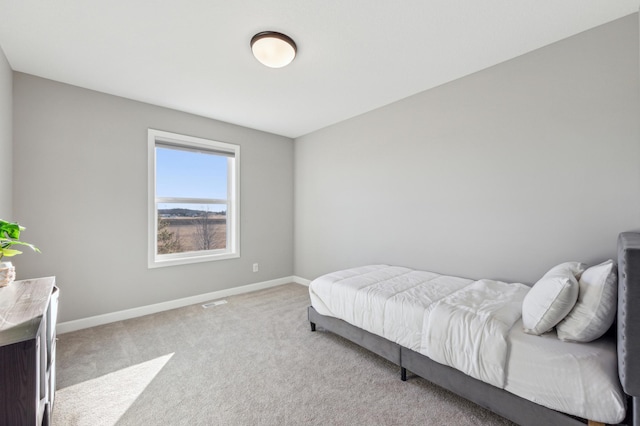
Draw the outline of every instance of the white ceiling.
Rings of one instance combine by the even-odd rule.
[[[14,70],[82,87],[205,116],[294,138],[491,66],[556,41],[638,11],[640,0],[236,0],[0,0],[0,45]],[[284,69],[267,69],[253,58],[249,44],[252,35],[268,29],[288,34],[298,44],[298,57]]]

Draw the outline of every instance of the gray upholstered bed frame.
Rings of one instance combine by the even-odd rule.
[[[335,318],[318,314],[313,307],[308,307],[308,316],[313,332],[318,328],[332,332],[353,342],[400,366],[402,380],[406,380],[407,370],[431,382],[455,393],[521,425],[584,425],[586,421],[541,406],[503,390],[470,377],[453,368],[434,362],[425,356]],[[624,424],[631,426],[640,426],[640,233],[625,232],[618,236],[618,286],[617,341],[619,376],[623,389],[628,396],[627,418]]]

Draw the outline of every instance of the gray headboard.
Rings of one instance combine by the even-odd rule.
[[[624,390],[627,394],[636,397],[640,397],[640,233],[630,232],[620,233],[618,240],[618,272],[619,276],[618,289],[617,342],[619,376]]]

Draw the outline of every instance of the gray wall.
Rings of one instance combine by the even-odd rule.
[[[0,47],[0,201],[0,218],[7,220],[13,220],[12,203],[12,159],[13,155],[12,142],[12,71],[3,51]]]
[[[14,216],[28,228],[22,237],[40,247],[42,254],[27,253],[15,259],[19,278],[55,275],[64,295],[61,299],[60,321],[68,321],[293,275],[293,140],[196,116],[83,89],[20,73],[14,73]],[[241,145],[241,258],[230,260],[152,269],[147,269],[147,128],[152,128]],[[252,273],[253,262],[260,262],[260,272]]]
[[[310,279],[336,269],[371,263],[395,264],[462,276],[532,282],[555,263],[574,259],[592,263],[614,256],[618,232],[640,229],[640,171],[638,15],[634,14],[488,69],[297,139],[295,143],[295,275]]]

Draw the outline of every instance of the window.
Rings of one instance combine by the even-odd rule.
[[[149,129],[148,133],[149,183],[149,248],[148,267],[156,267],[233,258],[239,257],[239,159],[240,147],[236,145]]]

